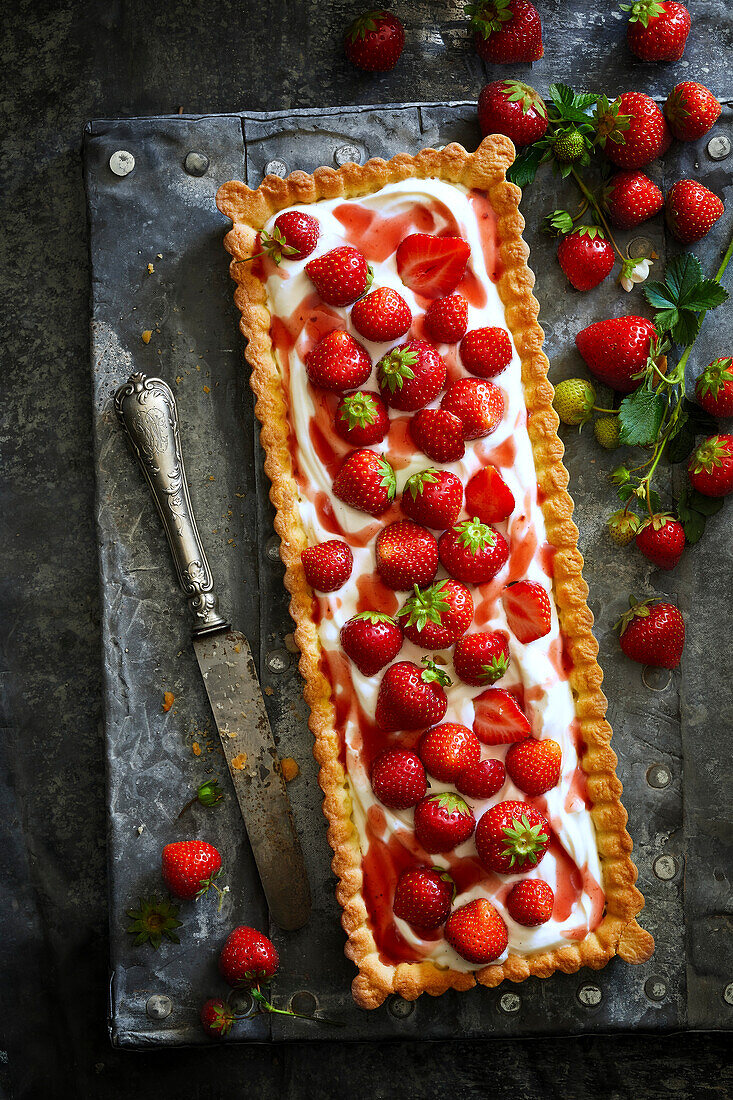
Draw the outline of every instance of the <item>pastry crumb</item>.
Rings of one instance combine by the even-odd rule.
[[[286,757],[281,759],[281,769],[283,777],[287,783],[298,777],[300,771],[298,763],[291,757]]]
[[[195,756],[200,756],[202,751],[201,747],[198,741],[194,741],[192,744],[192,750]]]
[[[152,335],[152,330],[144,330],[141,335],[141,339],[146,345],[150,342]]]
[[[204,385],[203,389],[204,393],[209,394],[210,392],[210,388],[208,385]]]
[[[244,752],[231,759],[231,767],[237,770],[243,770],[246,765],[247,759],[247,754]]]
[[[154,272],[154,266],[152,262],[149,262],[147,266],[147,270],[148,274],[153,274]]]
[[[272,687],[268,686],[263,690],[265,690],[265,694],[268,696],[272,696],[273,695],[273,691]]]
[[[166,691],[164,694],[164,699],[162,707],[163,712],[166,713],[171,709],[175,700],[174,692]]]

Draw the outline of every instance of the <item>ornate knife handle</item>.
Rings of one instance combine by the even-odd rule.
[[[150,488],[170,546],[179,581],[196,619],[195,636],[229,628],[229,624],[219,613],[212,575],[194,518],[181,450],[177,407],[173,392],[163,380],[135,372],[116,392],[114,398],[115,411],[131,443]]]

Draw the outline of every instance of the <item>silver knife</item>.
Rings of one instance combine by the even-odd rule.
[[[135,452],[149,486],[167,536],[179,580],[196,620],[192,642],[273,921],[286,931],[304,926],[310,914],[311,896],[301,848],[295,829],[277,752],[247,639],[221,616],[210,569],[193,514],[181,449],[177,408],[173,392],[163,380],[136,373],[114,393],[114,408]]]

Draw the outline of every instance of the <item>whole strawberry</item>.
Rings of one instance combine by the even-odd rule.
[[[553,154],[556,160],[562,164],[571,164],[580,159],[586,148],[586,143],[582,134],[574,126],[559,134],[552,146]]]
[[[620,509],[610,516],[607,523],[609,534],[613,542],[620,547],[628,545],[634,540],[639,529],[640,521],[636,514]]]
[[[412,324],[412,313],[404,298],[390,287],[380,287],[371,291],[355,303],[351,312],[351,320],[355,329],[362,337],[371,341],[382,342],[397,339],[405,334]]]
[[[685,533],[681,523],[668,514],[656,514],[642,523],[636,536],[636,546],[648,559],[663,570],[671,570],[677,565],[683,553],[685,545]]]
[[[481,742],[489,745],[508,744],[526,739],[531,734],[531,725],[516,699],[508,690],[492,687],[487,689],[473,700],[474,714],[473,730]]]
[[[403,871],[397,881],[393,903],[393,911],[396,917],[404,920],[415,928],[423,930],[432,930],[443,924],[448,917],[455,892],[455,886],[449,874],[438,868],[429,868],[421,867]]]
[[[560,382],[556,385],[552,404],[561,422],[566,425],[577,426],[584,424],[591,418],[596,399],[596,393],[594,387],[587,380],[576,378],[570,378]]]
[[[702,442],[693,453],[688,463],[688,477],[693,488],[705,496],[714,497],[723,497],[733,492],[733,434],[711,436]]]
[[[503,874],[515,874],[530,870],[542,860],[549,844],[551,831],[547,819],[533,806],[523,801],[509,800],[497,804],[489,809],[481,818],[476,829],[476,845],[479,859],[484,867],[488,870]]]
[[[665,205],[665,217],[668,225],[675,238],[683,243],[693,243],[705,237],[715,223],[724,213],[724,205],[718,196],[694,180],[684,179],[675,183],[667,194]]]
[[[454,414],[445,410],[428,408],[419,411],[411,418],[409,426],[410,435],[417,448],[434,461],[442,463],[457,461],[463,457],[465,449],[462,421]]]
[[[410,520],[401,520],[386,526],[378,534],[375,546],[376,565],[380,578],[387,587],[400,591],[411,590],[415,585],[425,587],[433,580],[438,566],[438,544],[433,534],[426,528]]]
[[[460,355],[462,363],[466,370],[481,378],[491,378],[502,372],[510,363],[513,353],[510,337],[506,329],[499,327],[485,327],[468,331],[460,343]]]
[[[462,771],[478,763],[481,757],[481,745],[475,734],[465,726],[454,723],[443,723],[428,730],[422,735],[418,747],[418,752],[427,772],[440,782],[453,783]]]
[[[500,133],[509,137],[517,149],[539,140],[547,132],[548,122],[546,104],[540,95],[527,84],[511,80],[499,80],[486,85],[480,93],[478,103],[478,116],[482,134]]]
[[[510,659],[507,635],[500,631],[474,633],[466,635],[457,642],[454,651],[454,666],[456,674],[463,682],[476,686],[494,683],[506,673]]]
[[[222,863],[220,854],[216,848],[207,842],[195,840],[175,842],[165,846],[162,851],[162,876],[166,886],[172,895],[179,898],[189,900],[196,898],[206,893],[210,887],[215,886],[214,880],[220,872]]]
[[[701,84],[693,81],[685,81],[675,86],[665,102],[664,111],[673,135],[679,140],[688,141],[697,140],[709,131],[717,120],[721,112],[721,104],[708,88]]]
[[[238,926],[229,935],[219,956],[219,970],[225,981],[232,987],[242,989],[252,989],[272,979],[276,973],[279,965],[279,955],[269,938],[255,929],[247,926]]]
[[[377,726],[387,732],[402,729],[421,729],[440,722],[446,714],[447,700],[444,687],[450,685],[450,679],[445,672],[427,658],[423,658],[424,669],[408,661],[399,662],[390,666],[385,673],[379,686],[375,715]]]
[[[419,802],[415,809],[414,818],[415,834],[419,843],[429,853],[440,853],[452,850],[470,838],[474,831],[475,821],[473,811],[459,795],[451,792],[445,792],[427,796]]]
[[[468,303],[459,293],[433,300],[426,311],[424,318],[424,326],[429,337],[437,343],[453,343],[461,339],[466,333],[468,322]]]
[[[493,524],[508,518],[515,509],[515,500],[513,494],[500,474],[493,465],[484,466],[468,481],[465,491],[466,510],[469,515],[477,517],[482,523]]]
[[[696,399],[703,409],[713,416],[720,417],[733,416],[733,359],[729,357],[716,359],[708,365],[696,381],[695,390]]]
[[[342,587],[350,577],[353,566],[353,554],[348,544],[340,540],[330,540],[308,547],[302,551],[301,559],[308,584],[317,591],[326,592],[336,591]]]
[[[507,753],[506,760],[506,770],[513,783],[525,794],[536,797],[545,793],[557,785],[560,779],[562,754],[560,745],[555,741],[550,739],[538,740],[531,738],[524,741],[512,744]]]
[[[445,569],[453,576],[464,583],[481,584],[490,580],[501,570],[508,560],[509,550],[507,543],[503,536],[493,528],[476,519],[461,522],[441,535],[438,544],[440,560]]]
[[[414,411],[422,408],[436,398],[445,385],[446,373],[446,364],[437,351],[424,341],[410,340],[386,353],[377,365],[377,380],[383,398],[388,405],[402,411]]]
[[[375,758],[371,771],[371,779],[373,791],[381,803],[391,809],[404,810],[416,805],[426,795],[427,785],[424,766],[416,753],[405,749],[386,749]]]
[[[558,246],[557,256],[560,266],[573,287],[581,291],[586,291],[598,285],[610,272],[614,265],[615,259],[613,247],[599,226],[580,226],[561,240]]]
[[[503,416],[505,407],[503,393],[498,387],[489,381],[470,378],[460,378],[449,385],[441,401],[441,409],[451,413],[459,419],[463,426],[463,437],[467,440],[481,438],[490,434],[497,428]]]
[[[403,283],[417,294],[430,299],[438,298],[451,293],[463,278],[470,256],[470,245],[460,237],[441,237],[426,233],[414,233],[403,239],[396,251],[396,261],[398,273]]]
[[[325,336],[306,354],[305,361],[306,372],[310,381],[313,385],[332,390],[341,391],[360,385],[368,379],[372,369],[371,359],[365,349],[351,336],[343,330],[334,330]]]
[[[390,11],[382,10],[374,10],[359,16],[351,25],[346,35],[344,45],[347,58],[361,70],[375,72],[383,72],[391,70],[399,59],[405,44],[404,28],[399,18]]]
[[[624,316],[617,318],[596,322],[580,331],[575,338],[576,346],[592,374],[602,382],[621,393],[629,393],[638,388],[642,379],[634,377],[646,367],[650,352],[651,339],[656,337],[656,328],[650,320],[635,316]]]
[[[368,449],[359,449],[350,453],[343,462],[333,483],[333,492],[336,497],[352,507],[375,516],[381,515],[389,506],[395,495],[396,485],[394,470],[382,456]]]
[[[473,619],[474,609],[473,601],[469,590],[458,581],[448,579],[439,581],[430,587],[422,590],[416,585],[414,595],[409,598],[397,614],[403,625],[404,634],[409,640],[422,649],[438,650],[447,648],[466,632]]]
[[[621,9],[630,13],[627,29],[627,40],[630,50],[640,59],[650,61],[676,61],[681,59],[691,26],[691,17],[686,7],[674,0],[635,0],[630,5],[621,5]]]
[[[508,929],[495,907],[485,898],[477,898],[454,910],[445,924],[445,938],[460,956],[472,964],[486,965],[500,958],[507,949],[508,941]]]
[[[348,244],[336,248],[308,262],[305,266],[305,271],[315,285],[323,301],[333,306],[346,306],[357,300],[367,290],[370,279],[370,272],[365,258],[359,250]]]
[[[684,621],[679,611],[672,603],[650,600],[637,603],[631,598],[629,609],[615,625],[620,629],[620,643],[622,651],[631,659],[642,664],[673,669],[679,665],[684,647],[685,635]]]
[[[339,436],[354,447],[364,447],[381,441],[388,433],[390,426],[390,420],[387,408],[380,395],[363,390],[359,390],[344,395],[340,400],[335,415],[335,428]]]
[[[364,676],[372,676],[392,661],[400,651],[403,641],[403,633],[401,628],[390,616],[372,611],[365,611],[354,616],[345,623],[340,632],[340,641],[343,649]]]
[[[552,617],[550,600],[547,590],[538,582],[523,580],[509,585],[504,589],[501,597],[509,629],[520,643],[527,644],[547,635],[551,630]]]
[[[610,451],[617,449],[620,443],[620,430],[619,417],[616,415],[599,416],[594,420],[593,428],[594,436],[599,445],[604,449]]]
[[[430,527],[444,529],[451,526],[456,522],[463,503],[463,487],[459,478],[449,471],[428,468],[412,475],[406,482],[402,492],[401,505],[403,512],[412,520]]]
[[[299,211],[286,211],[275,219],[272,235],[263,230],[260,234],[260,242],[263,249],[278,265],[285,258],[292,260],[304,259],[314,251],[319,237],[319,223],[313,216]]]
[[[548,884],[539,879],[533,878],[526,878],[516,883],[512,888],[507,897],[506,902],[507,911],[512,919],[519,924],[526,927],[534,927],[542,925],[551,919],[555,901],[554,893]]]
[[[504,764],[498,759],[483,759],[468,767],[461,770],[455,781],[457,789],[462,795],[480,800],[485,800],[494,796],[499,791],[506,781],[506,770]]]
[[[467,4],[465,10],[471,17],[471,25],[474,31],[474,45],[481,59],[492,64],[503,64],[537,61],[543,56],[542,31],[540,16],[536,8],[526,0],[479,0],[479,2]]]
[[[206,1034],[212,1038],[223,1038],[229,1033],[236,1018],[234,1013],[230,1006],[220,999],[209,999],[203,1005],[200,1011],[200,1020]]]
[[[603,200],[613,226],[622,229],[634,228],[660,212],[664,205],[664,200],[661,190],[650,178],[640,171],[625,170],[615,173],[604,187]]]
[[[661,110],[650,96],[637,92],[625,92],[611,104],[605,103],[598,109],[597,122],[598,137],[607,157],[619,167],[633,169],[641,167],[665,153],[671,143],[671,133]]]

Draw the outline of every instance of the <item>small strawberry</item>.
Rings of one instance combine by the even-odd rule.
[[[206,1034],[212,1038],[223,1038],[229,1033],[236,1018],[234,1013],[230,1006],[220,999],[209,999],[203,1005],[200,1011],[200,1020]]]
[[[452,912],[445,925],[445,936],[447,941],[460,956],[470,963],[477,965],[486,965],[500,958],[508,947],[508,930],[504,921],[492,903],[485,898],[477,898],[459,907]]]
[[[586,141],[581,132],[576,127],[572,127],[559,133],[552,146],[553,155],[560,164],[571,164],[580,159],[586,149]]]
[[[685,244],[694,243],[705,237],[715,223],[723,214],[724,206],[719,197],[705,187],[693,180],[684,179],[675,183],[667,194],[665,205],[665,216],[667,224],[675,238]]]
[[[316,386],[331,390],[342,391],[362,385],[368,379],[372,369],[371,359],[363,346],[344,330],[333,330],[325,336],[306,354],[305,361],[306,372],[311,383]]]
[[[446,792],[427,796],[417,804],[414,814],[414,827],[417,840],[428,853],[440,853],[452,850],[470,838],[474,831],[475,821],[473,811],[459,795],[451,792]]]
[[[510,336],[506,329],[499,327],[485,327],[468,331],[460,343],[460,355],[463,366],[472,374],[482,378],[491,378],[501,373],[509,365],[513,354]]]
[[[386,732],[402,729],[421,729],[440,722],[446,714],[447,702],[444,687],[452,683],[445,672],[425,656],[422,669],[413,663],[405,661],[391,665],[386,671],[380,684],[377,700],[375,718],[377,725]]]
[[[389,506],[395,495],[396,485],[394,470],[382,456],[368,449],[359,449],[350,453],[343,462],[333,483],[333,492],[336,497],[352,507],[375,516],[381,515]]]
[[[550,599],[547,590],[538,582],[523,580],[506,586],[502,594],[502,601],[509,628],[520,643],[526,644],[545,636],[550,632],[552,619]]]
[[[603,198],[604,204],[613,225],[621,229],[634,228],[660,212],[664,205],[664,200],[661,190],[650,178],[641,172],[627,170],[615,173],[604,187]]]
[[[299,211],[286,211],[275,219],[272,235],[263,230],[260,234],[260,242],[263,252],[267,253],[278,266],[283,258],[297,260],[305,258],[314,251],[319,237],[319,223],[313,216]]]
[[[430,338],[438,343],[455,343],[465,335],[468,324],[468,303],[459,293],[433,300],[426,311],[424,318],[425,329]]]
[[[637,604],[632,597],[630,601],[630,608],[615,625],[620,631],[620,643],[622,651],[631,659],[642,664],[673,669],[679,665],[685,641],[685,630],[684,621],[678,609],[672,604],[648,599]]]
[[[417,585],[424,587],[430,584],[438,568],[438,544],[433,534],[426,528],[410,520],[401,520],[388,525],[379,532],[375,543],[376,566],[382,583],[395,590],[410,590]]]
[[[443,924],[448,917],[455,892],[455,886],[449,874],[441,869],[420,867],[406,870],[402,872],[396,884],[393,905],[394,915],[414,927],[423,930],[432,930]]]
[[[355,329],[362,337],[371,341],[382,342],[397,339],[405,334],[412,324],[412,313],[404,298],[390,287],[380,287],[371,291],[355,303],[351,312],[351,320]]]
[[[557,785],[560,779],[562,754],[560,745],[552,739],[537,740],[529,737],[527,740],[511,745],[506,755],[506,770],[513,783],[524,793],[534,797],[542,795]]]
[[[346,34],[344,45],[347,58],[360,69],[371,72],[386,72],[393,68],[401,55],[405,42],[405,34],[403,25],[397,16],[386,10],[374,10],[359,16],[351,25]]]
[[[380,442],[388,433],[390,426],[390,420],[387,408],[380,395],[362,390],[347,393],[340,399],[335,416],[335,429],[342,439],[356,447],[361,447]]]
[[[647,558],[663,570],[671,570],[677,565],[683,553],[685,545],[685,533],[681,523],[668,514],[655,514],[640,525],[636,538],[636,546]]]
[[[438,298],[451,293],[462,279],[470,257],[470,247],[465,240],[457,237],[440,237],[425,233],[416,233],[408,236],[401,242],[396,251],[397,270],[403,283],[417,294],[430,299]]]
[[[551,919],[554,906],[554,893],[550,886],[542,880],[534,878],[527,878],[516,883],[508,894],[505,905],[510,916],[516,923],[526,927],[534,927],[542,925]]]
[[[448,471],[429,468],[412,475],[404,485],[401,500],[402,511],[411,519],[428,527],[443,529],[451,526],[456,522],[463,503],[463,487],[459,477]]]
[[[599,321],[581,330],[575,337],[576,346],[592,374],[602,382],[621,393],[630,393],[641,385],[641,379],[633,377],[646,367],[650,352],[651,340],[658,334],[652,321],[636,316],[625,316],[617,318]]]
[[[444,463],[458,461],[463,457],[465,450],[462,421],[455,415],[442,409],[428,409],[419,410],[410,420],[409,429],[411,437],[416,446],[433,461]]]
[[[455,781],[457,789],[462,795],[477,799],[484,800],[494,796],[499,791],[506,781],[506,770],[504,764],[498,759],[484,759],[460,771]]]
[[[688,463],[688,477],[693,488],[705,496],[714,497],[723,497],[733,492],[733,435],[723,434],[707,438],[694,451]]]
[[[482,523],[493,524],[508,518],[515,509],[515,499],[510,489],[494,466],[488,465],[479,470],[467,483],[465,491],[466,511],[472,516],[476,516]]]
[[[596,399],[596,393],[594,387],[587,380],[576,378],[562,380],[556,386],[552,404],[561,422],[566,425],[577,426],[584,424],[591,418]]]
[[[377,381],[383,398],[387,405],[402,411],[417,411],[434,400],[444,387],[446,376],[446,364],[436,350],[422,340],[410,340],[386,353],[377,365]]]
[[[341,646],[363,675],[368,677],[372,676],[392,661],[400,651],[403,640],[402,628],[388,615],[372,611],[365,611],[354,616],[343,625],[340,632]]]
[[[365,258],[359,250],[348,244],[336,248],[308,262],[305,266],[305,271],[315,285],[323,301],[333,306],[346,306],[357,300],[368,288],[370,280],[370,272]]]
[[[530,723],[514,696],[505,689],[489,687],[473,700],[474,714],[473,730],[481,742],[488,745],[507,744],[523,740],[531,734]]]
[[[621,548],[628,545],[634,540],[639,529],[640,520],[636,514],[620,509],[612,514],[607,521],[608,530],[612,541]]]
[[[505,64],[537,61],[543,56],[542,29],[540,16],[536,8],[526,0],[479,0],[479,2],[466,4],[465,10],[471,17],[471,26],[474,31],[474,46],[481,59],[492,64]]]
[[[374,760],[371,771],[371,782],[374,793],[381,803],[391,809],[404,810],[414,806],[426,795],[427,783],[424,766],[417,754],[410,750],[396,748],[383,750]]]
[[[674,0],[634,0],[631,4],[620,4],[622,10],[630,12],[627,28],[627,42],[630,49],[638,58],[649,61],[676,61],[681,59],[691,26],[691,18],[687,8]]]
[[[458,581],[449,579],[439,581],[430,587],[422,590],[415,584],[415,594],[409,598],[397,614],[402,621],[405,636],[420,648],[435,650],[448,648],[467,630],[473,620],[474,608],[472,597],[467,588]]]
[[[527,84],[511,80],[499,80],[484,86],[478,99],[478,114],[479,124],[483,135],[498,133],[508,136],[517,149],[532,144],[544,136],[548,128],[547,107],[541,96]]]
[[[301,559],[308,584],[317,591],[326,592],[336,591],[342,587],[350,577],[353,566],[353,554],[347,543],[336,539],[304,548],[301,554]]]
[[[505,407],[503,393],[497,386],[488,381],[470,378],[460,378],[449,385],[441,401],[441,409],[457,416],[463,426],[463,438],[470,440],[490,435],[498,426],[503,416]]]
[[[496,682],[507,672],[510,659],[508,641],[505,633],[500,631],[474,633],[465,635],[456,643],[454,651],[454,668],[457,675],[463,682],[475,686],[479,686]]]
[[[165,845],[162,851],[162,876],[166,886],[172,895],[178,898],[190,900],[205,894],[213,886],[222,895],[214,880],[220,872],[222,863],[221,856],[217,849],[209,843],[196,840],[175,842]]]
[[[724,417],[733,416],[733,361],[731,357],[717,359],[709,364],[698,378],[695,387],[695,397],[702,408],[714,417]]]
[[[650,96],[637,92],[625,92],[610,105],[604,98],[599,105],[596,117],[598,138],[608,158],[619,167],[633,169],[641,167],[665,153],[671,143],[671,133],[661,110]]]
[[[428,730],[421,736],[418,746],[418,752],[427,772],[440,782],[453,783],[462,770],[477,763],[481,757],[481,746],[475,734],[465,726],[453,723],[443,723]]]
[[[703,85],[693,81],[685,81],[675,86],[665,102],[664,111],[673,135],[679,140],[688,141],[697,140],[709,131],[718,119],[722,109],[719,100]]]
[[[476,844],[479,860],[486,869],[503,874],[515,874],[530,870],[542,860],[550,842],[550,827],[543,815],[530,803],[510,799],[492,806],[481,818],[476,829]]]
[[[498,531],[475,518],[458,524],[441,535],[438,543],[440,560],[447,571],[452,575],[465,583],[482,584],[492,579],[505,564],[508,558],[509,550],[505,539]]]
[[[269,938],[255,929],[247,926],[239,926],[232,931],[225,943],[219,957],[219,970],[225,981],[234,988],[247,989],[257,988],[262,983],[271,980],[276,973],[279,965],[279,955]]]
[[[557,254],[560,266],[573,287],[581,291],[586,291],[595,287],[609,274],[614,265],[615,257],[612,245],[606,238],[603,230],[596,226],[579,226],[559,242]]]
[[[616,415],[601,416],[596,418],[593,425],[594,436],[599,445],[604,449],[610,451],[617,449],[620,443],[620,430],[619,417]]]

